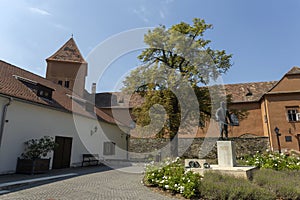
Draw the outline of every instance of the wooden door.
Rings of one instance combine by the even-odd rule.
[[[71,154],[72,146],[72,138],[68,137],[55,136],[55,141],[58,145],[58,146],[54,151],[53,163],[52,168],[55,169],[66,168],[70,167]]]

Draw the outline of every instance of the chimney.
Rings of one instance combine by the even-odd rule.
[[[96,83],[92,83],[91,92],[91,94],[96,94]]]

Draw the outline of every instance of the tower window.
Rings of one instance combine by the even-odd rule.
[[[65,86],[67,88],[69,88],[69,81],[65,81],[64,87]]]
[[[59,80],[58,83],[60,85],[62,85],[62,80]]]

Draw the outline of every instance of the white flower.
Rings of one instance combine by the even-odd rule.
[[[184,189],[184,186],[181,186],[179,187],[180,193],[183,193]]]
[[[167,189],[169,189],[169,185],[167,185],[163,186]]]

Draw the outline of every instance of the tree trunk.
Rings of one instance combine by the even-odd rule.
[[[170,143],[171,157],[175,158],[178,157],[178,133],[181,121],[180,123],[181,116],[180,118],[180,110],[177,98],[174,96],[172,100],[172,109],[169,114],[170,124]]]

